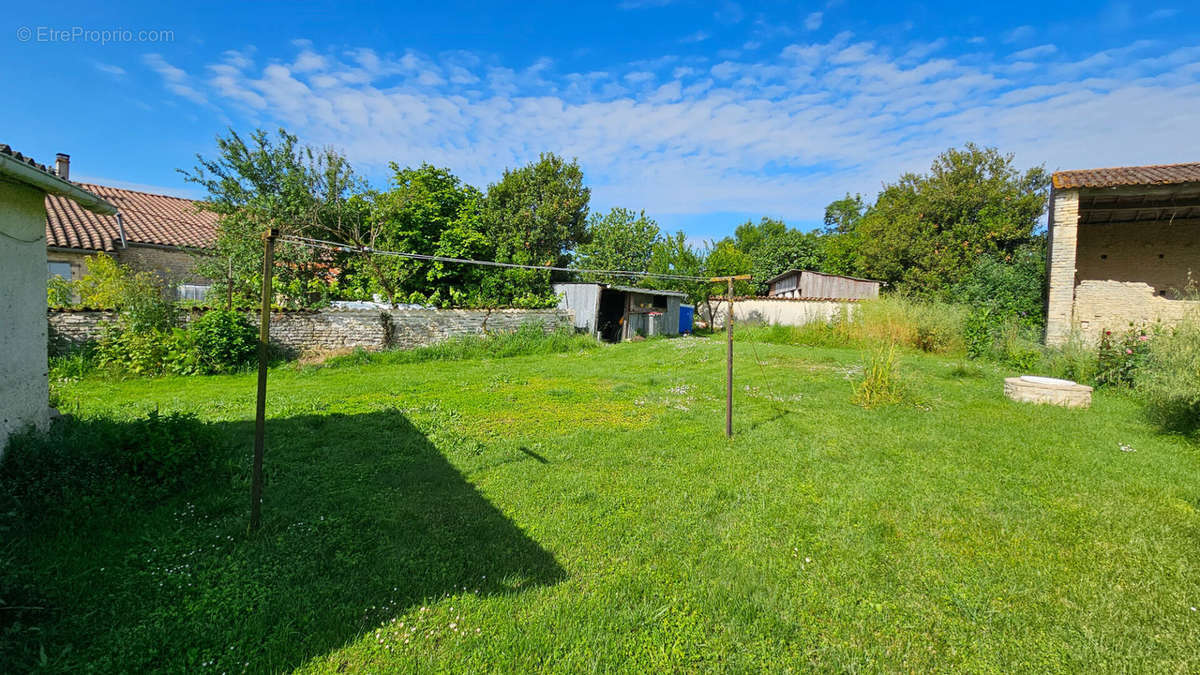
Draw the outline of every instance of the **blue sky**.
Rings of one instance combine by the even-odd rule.
[[[723,236],[748,217],[775,216],[805,228],[818,224],[825,204],[849,191],[873,195],[904,170],[924,170],[940,150],[974,140],[1015,154],[1018,165],[1058,169],[1200,160],[1200,8],[1189,3],[1077,2],[1030,3],[698,2],[683,0],[618,0],[614,2],[466,3],[447,0],[437,3],[239,3],[223,7],[214,3],[27,3],[6,12],[0,42],[0,78],[8,103],[0,109],[0,141],[48,163],[57,151],[72,154],[72,178],[200,197],[175,170],[214,150],[213,138],[226,128],[285,127],[313,145],[334,145],[377,186],[386,185],[387,163],[444,165],[480,188],[546,150],[578,158],[593,190],[593,210],[619,206],[645,210],[668,229],[684,229],[693,240]],[[102,45],[97,31],[130,31]],[[146,34],[141,31],[170,31],[169,40]]]

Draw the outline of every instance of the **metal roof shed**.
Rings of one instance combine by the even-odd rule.
[[[686,295],[679,292],[595,283],[555,283],[552,290],[560,297],[559,308],[573,311],[576,330],[590,333],[605,341],[615,342],[630,339],[636,336],[677,335],[679,331],[679,308]]]

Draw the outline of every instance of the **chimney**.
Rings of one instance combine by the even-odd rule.
[[[65,180],[69,180],[69,172],[70,158],[69,154],[59,153],[56,156],[55,167],[55,171],[58,177]]]

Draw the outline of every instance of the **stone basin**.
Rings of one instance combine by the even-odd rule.
[[[1014,401],[1084,408],[1090,406],[1093,388],[1068,380],[1040,376],[1026,375],[1025,376],[1005,378],[1004,394]]]

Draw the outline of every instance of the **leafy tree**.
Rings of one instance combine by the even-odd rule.
[[[789,228],[782,232],[773,234],[754,248],[749,254],[752,263],[753,285],[755,292],[765,294],[767,290],[766,280],[791,269],[819,270],[823,268],[823,259],[820,238],[814,233],[806,233]]]
[[[855,227],[862,271],[869,276],[893,283],[897,288],[921,295],[942,296],[968,273],[977,260],[988,255],[1006,256],[1030,241],[1037,222],[1045,208],[1048,174],[1039,166],[1022,173],[1013,167],[1013,156],[968,144],[963,150],[949,149],[935,160],[928,174],[905,173],[896,184],[886,185],[875,204]]]
[[[688,244],[683,231],[678,231],[674,234],[661,236],[652,246],[647,271],[662,274],[686,276],[702,276],[704,272],[704,256]],[[675,290],[687,294],[687,299],[694,307],[707,297],[711,284],[705,281],[655,278],[647,278],[640,282],[641,286],[665,290]]]
[[[646,217],[644,211],[639,213],[618,207],[605,214],[593,213],[587,224],[587,241],[579,245],[575,252],[574,266],[583,269],[647,271],[653,255],[654,246],[659,237],[659,227],[654,220]],[[631,279],[627,277],[610,275],[582,274],[582,278],[593,281],[630,283]]]
[[[259,128],[246,139],[230,129],[227,136],[216,138],[218,155],[210,160],[198,154],[196,167],[190,172],[181,170],[186,180],[204,187],[209,195],[201,206],[220,215],[214,254],[198,260],[197,270],[214,281],[214,291],[222,295],[227,284],[233,286],[233,294],[243,303],[252,304],[260,292],[263,250],[262,235],[267,229],[278,228],[284,234],[326,238],[339,219],[352,216],[346,213],[351,197],[363,188],[344,157],[332,150],[300,146],[296,137],[280,129],[275,139]],[[343,264],[342,256],[281,242],[276,246],[275,293],[291,305],[316,305],[328,298],[335,287],[334,271]]]
[[[333,233],[352,243],[378,249],[438,255],[443,235],[458,224],[469,203],[476,211],[481,195],[477,189],[465,184],[448,170],[424,164],[417,168],[403,168],[391,163],[393,174],[388,191],[367,193],[359,203],[364,217],[351,219],[351,229]],[[463,266],[448,268],[430,262],[405,258],[369,255],[356,260],[349,271],[350,280],[363,289],[363,295],[380,293],[393,305],[406,301],[429,302],[436,304],[452,304],[452,300],[439,292],[455,285],[455,275]],[[428,281],[436,281],[434,290],[430,290]],[[485,256],[491,252],[479,251]]]
[[[565,266],[569,259],[568,253],[586,240],[586,223],[590,190],[583,186],[583,173],[576,161],[569,162],[551,153],[544,153],[536,161],[518,169],[506,170],[500,181],[489,186],[484,205],[483,218],[485,234],[494,245],[497,261],[540,266]],[[527,270],[509,270],[490,277],[493,286],[488,293],[517,305],[548,304],[553,301],[549,287],[550,273]]]
[[[845,197],[832,202],[826,207],[824,217],[825,233],[830,234],[840,234],[853,232],[867,210],[867,206],[864,202],[861,195],[857,194],[852,197],[847,193]]]
[[[732,240],[727,239],[719,242],[706,253],[704,262],[703,275],[709,277],[730,276],[750,274],[753,268],[753,261],[751,257],[736,247]],[[727,282],[710,283],[706,282],[701,300],[707,307],[710,317],[715,308],[713,302],[714,297],[724,296],[728,292]],[[734,284],[734,295],[746,295],[752,293],[753,287],[751,282],[737,280]]]
[[[748,221],[735,229],[733,244],[744,253],[751,254],[759,246],[774,237],[783,235],[789,228],[783,221],[766,217],[762,217],[758,223]]]

